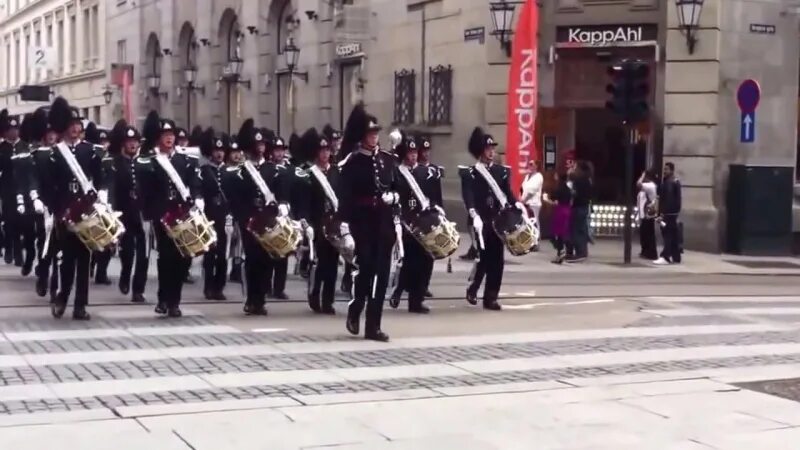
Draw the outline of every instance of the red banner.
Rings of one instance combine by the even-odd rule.
[[[512,191],[518,193],[530,160],[541,160],[538,154],[534,129],[536,120],[538,104],[538,72],[537,68],[538,52],[538,26],[539,12],[536,0],[527,0],[521,10],[512,44],[512,52],[509,76],[506,148],[506,162],[512,169]]]

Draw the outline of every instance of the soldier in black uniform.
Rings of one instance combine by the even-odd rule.
[[[89,121],[84,133],[86,142],[92,144],[95,151],[103,162],[103,174],[109,173],[113,164],[113,159],[107,153],[107,149],[109,145],[109,134],[108,130],[97,127],[95,123]],[[113,251],[110,247],[100,252],[93,252],[92,257],[92,268],[94,275],[96,284],[101,285],[111,285],[112,283],[107,274]]]
[[[270,260],[266,252],[251,232],[246,228],[250,219],[260,214],[267,208],[275,208],[278,214],[288,215],[288,207],[285,202],[285,196],[275,179],[268,180],[269,173],[274,173],[274,168],[270,168],[265,158],[265,140],[271,138],[264,131],[255,128],[252,119],[247,119],[243,124],[237,136],[239,145],[247,155],[247,161],[241,165],[232,165],[226,168],[226,174],[223,178],[223,188],[230,203],[234,218],[239,227],[240,235],[242,237],[245,256],[244,266],[245,270],[246,296],[244,311],[246,315],[268,315],[264,306],[267,292],[267,284],[263,275]],[[252,165],[253,170],[258,173],[276,198],[277,204],[266,204],[266,199],[257,186],[250,172],[245,165]]]
[[[314,245],[316,260],[316,265],[312,260],[310,269],[308,296],[309,305],[313,312],[331,315],[335,314],[334,304],[338,267],[339,251],[326,239],[324,225],[333,223],[337,211],[328,195],[333,195],[338,207],[338,199],[335,192],[339,179],[339,167],[332,163],[332,150],[327,138],[318,134],[316,128],[311,128],[302,135],[298,159],[309,164],[307,183],[304,192],[306,201],[302,205],[301,216],[314,231]],[[326,180],[331,192],[326,193],[326,189],[323,184]],[[312,165],[320,171],[311,170]]]
[[[205,201],[205,213],[209,220],[213,221],[217,236],[217,245],[203,256],[204,290],[204,295],[207,300],[227,300],[223,292],[227,279],[227,240],[226,223],[230,211],[222,186],[222,180],[225,169],[224,162],[231,143],[227,133],[215,137],[213,129],[209,128],[205,133],[201,149],[203,155],[209,161],[200,168],[201,193]]]
[[[24,254],[22,270],[22,275],[27,276],[31,273],[37,253],[36,244],[37,233],[35,221],[35,216],[43,214],[44,206],[38,195],[38,184],[35,178],[35,170],[32,153],[33,149],[38,148],[40,139],[36,136],[37,124],[33,123],[38,119],[31,113],[26,115],[20,127],[20,133],[21,141],[25,143],[28,148],[24,151],[20,151],[11,158],[11,169],[13,173],[13,182],[18,200],[17,213],[17,229],[22,239],[22,247]]]
[[[381,330],[382,311],[390,274],[392,253],[399,231],[399,221],[397,217],[399,198],[396,188],[396,158],[380,149],[378,134],[381,128],[375,117],[367,114],[362,104],[355,107],[348,120],[343,139],[342,153],[345,157],[340,163],[341,174],[339,186],[340,212],[344,222],[342,233],[351,232],[356,244],[356,255],[355,264],[359,267],[355,280],[354,298],[349,305],[346,327],[350,333],[355,335],[359,334],[361,313],[366,303],[365,339],[388,342],[389,336]]]
[[[178,127],[176,130],[175,135],[176,139],[175,140],[175,147],[185,147],[189,146],[190,142],[190,137],[186,130],[182,128]]]
[[[270,158],[263,167],[263,179],[279,200],[280,214],[286,216],[290,211],[290,184],[294,169],[287,165],[286,157],[287,145],[285,140],[281,136],[276,136],[266,145]],[[288,271],[288,257],[278,258],[269,257],[266,263],[266,268],[264,276],[268,295],[275,299],[284,300],[288,299],[285,290]]]
[[[57,257],[59,250],[57,235],[52,224],[55,192],[52,180],[50,161],[57,134],[48,125],[48,112],[44,106],[34,111],[30,130],[31,138],[35,145],[32,151],[32,159],[33,171],[31,181],[32,189],[30,193],[31,200],[38,199],[44,204],[45,210],[41,213],[34,214],[34,225],[38,260],[35,272],[37,277],[36,284],[36,293],[41,297],[46,296],[49,290],[51,294],[51,303],[55,301],[55,295],[58,289]],[[51,267],[55,265],[56,269],[51,271]]]
[[[0,132],[4,139],[0,146],[0,201],[2,202],[3,232],[5,239],[5,260],[7,264],[13,263],[18,267],[23,267],[24,263],[22,239],[24,207],[24,195],[17,195],[17,188],[15,184],[14,168],[15,160],[25,155],[29,156],[28,144],[20,139],[19,120],[15,117],[10,117],[6,115],[5,119],[0,118]]]
[[[89,320],[90,316],[86,310],[89,290],[90,251],[69,228],[64,218],[65,211],[87,195],[65,158],[65,153],[69,151],[97,192],[97,198],[100,203],[108,203],[108,194],[103,185],[102,172],[102,161],[91,145],[79,139],[83,127],[77,109],[70,107],[66,100],[60,97],[52,104],[49,115],[49,120],[52,128],[61,135],[61,141],[53,148],[50,161],[52,180],[55,191],[54,207],[55,223],[63,256],[60,270],[61,288],[52,307],[52,315],[57,318],[63,317],[74,283],[76,285],[75,302],[73,310],[73,320]]]
[[[432,204],[443,208],[443,198],[442,181],[445,175],[445,171],[444,167],[432,163],[430,159],[432,148],[432,142],[430,137],[421,134],[416,137],[418,148],[418,165],[415,171],[415,176],[419,179],[425,179],[420,185],[423,191]],[[434,297],[430,291],[430,283],[433,271],[432,260],[426,269],[427,275],[425,285],[425,297]]]
[[[122,295],[128,295],[132,288],[132,303],[143,303],[147,300],[144,295],[146,285],[149,259],[144,221],[142,215],[142,206],[140,202],[136,169],[141,137],[137,129],[120,120],[113,129],[111,143],[108,150],[111,160],[107,175],[107,184],[109,188],[109,196],[113,209],[122,214],[120,218],[126,230],[120,240],[119,249],[121,268],[118,286]],[[131,286],[131,276],[134,280]]]
[[[242,248],[241,237],[239,231],[232,214],[229,214],[225,225],[229,240],[228,248],[230,249],[227,255],[228,259],[231,260],[231,269],[229,277],[229,281],[240,284],[243,283],[242,276],[242,268],[244,261],[242,255]],[[239,167],[243,162],[245,157],[238,137],[235,139],[231,139],[229,150],[226,155],[225,168],[225,173],[234,173],[229,169]],[[265,145],[261,141],[259,145]],[[259,132],[259,136],[263,137]]]
[[[166,216],[177,217],[181,211],[186,211],[193,206],[204,211],[204,202],[201,196],[198,175],[199,170],[197,158],[178,151],[175,146],[175,124],[172,120],[159,118],[158,113],[152,112],[147,117],[144,128],[153,134],[145,135],[146,142],[154,149],[153,156],[138,158],[136,167],[137,179],[141,180],[139,184],[139,196],[142,200],[145,219],[151,221],[155,232],[158,255],[157,265],[158,275],[158,302],[154,312],[158,314],[166,314],[172,318],[183,316],[180,307],[183,286],[192,260],[183,256],[173,240],[169,237],[165,224],[161,221]],[[163,166],[167,164],[171,165],[180,179],[173,181]],[[189,194],[185,198],[178,189],[176,182],[185,186]]]
[[[471,166],[465,194],[466,206],[476,232],[482,234],[484,246],[479,252],[479,261],[476,268],[477,272],[486,274],[486,284],[483,297],[483,309],[498,311],[502,309],[498,301],[504,267],[504,244],[492,229],[492,222],[500,210],[501,205],[485,179],[476,169],[477,164],[484,165],[505,195],[510,205],[516,205],[516,198],[510,188],[510,168],[494,163],[495,152],[498,144],[491,135],[485,134],[479,126],[473,132],[469,141],[469,152],[478,160],[476,165]],[[467,299],[470,304],[477,304],[477,286],[474,282],[467,290]]]

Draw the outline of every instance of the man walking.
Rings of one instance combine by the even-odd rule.
[[[653,262],[657,265],[679,264],[681,260],[680,235],[678,218],[681,210],[682,199],[680,182],[675,175],[675,168],[673,163],[667,162],[664,167],[663,178],[659,191],[660,223],[662,231],[663,241],[664,247],[659,259]]]

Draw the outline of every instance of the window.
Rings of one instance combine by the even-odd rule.
[[[45,45],[49,47],[53,47],[53,27],[51,23],[48,23],[46,31],[45,41]],[[46,73],[47,73],[46,77],[48,77],[52,75],[52,69],[48,69]],[[60,58],[60,55],[57,55],[57,58]]]
[[[91,18],[91,28],[92,32],[91,34],[92,50],[91,54],[92,60],[92,68],[97,68],[99,63],[100,41],[100,36],[99,7],[96,5],[92,7]]]
[[[85,119],[89,120],[91,119],[89,116],[89,108],[82,108],[81,112],[81,116]]]
[[[94,109],[93,114],[94,112],[94,121],[99,124],[101,121],[101,108],[100,106],[96,106],[92,109]]]
[[[92,46],[94,45],[92,41],[92,33],[91,10],[87,8],[83,10],[83,21],[82,25],[83,29],[82,56],[83,56],[82,66],[85,70],[91,68],[90,62],[92,55]]]
[[[69,71],[71,72],[75,70],[77,66],[77,32],[76,15],[71,15],[69,19],[70,32],[69,34],[70,44],[69,67]]]
[[[405,69],[394,73],[394,124],[413,124],[415,119],[415,96],[416,74],[413,70],[409,71]]]
[[[117,54],[116,61],[119,63],[126,63],[127,59],[126,55],[127,51],[126,41],[125,39],[117,41]]]
[[[66,66],[65,62],[66,58],[64,44],[64,21],[60,19],[57,23],[57,34],[55,38],[58,48],[57,50],[58,54],[58,66],[57,73],[62,74],[64,71]]]
[[[16,66],[16,70],[14,76],[14,81],[13,86],[18,86],[21,84],[23,67],[21,55],[21,51],[20,40],[19,38],[15,38],[15,55],[16,61],[14,61]]]
[[[29,80],[31,69],[33,62],[28,60],[27,57],[28,51],[31,47],[31,39],[30,34],[26,33],[24,37],[24,46],[22,51],[26,53],[25,56],[26,64],[22,68],[22,73],[21,84],[26,84]],[[19,59],[22,60],[22,57]]]
[[[429,114],[428,121],[430,125],[451,125],[452,82],[452,77],[453,71],[450,65],[446,67],[440,65],[438,66],[429,68],[429,75],[430,84],[429,95]]]

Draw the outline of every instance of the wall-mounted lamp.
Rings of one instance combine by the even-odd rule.
[[[207,38],[202,38],[198,40],[200,41],[200,42],[203,47],[207,47],[211,45],[211,43],[209,39]]]
[[[223,81],[229,84],[239,84],[244,85],[247,89],[251,89],[251,80],[242,79],[241,75],[244,61],[238,58],[230,59],[223,69],[222,75],[218,81]]]
[[[507,55],[511,57],[511,38],[513,33],[512,27],[515,10],[515,5],[502,1],[490,3],[490,10],[491,11],[494,30],[490,33],[497,37],[501,44]]]
[[[679,26],[686,38],[687,47],[689,54],[693,54],[697,42],[696,33],[699,27],[700,17],[703,8],[704,0],[675,0],[677,9]]]
[[[296,71],[297,65],[299,60],[300,50],[294,43],[293,37],[289,37],[283,49],[283,53],[286,60],[286,66],[290,76],[294,76],[308,82],[308,72],[300,72]]]
[[[306,10],[305,13],[309,20],[312,21],[317,21],[319,18],[318,14],[315,11],[311,10]]]

